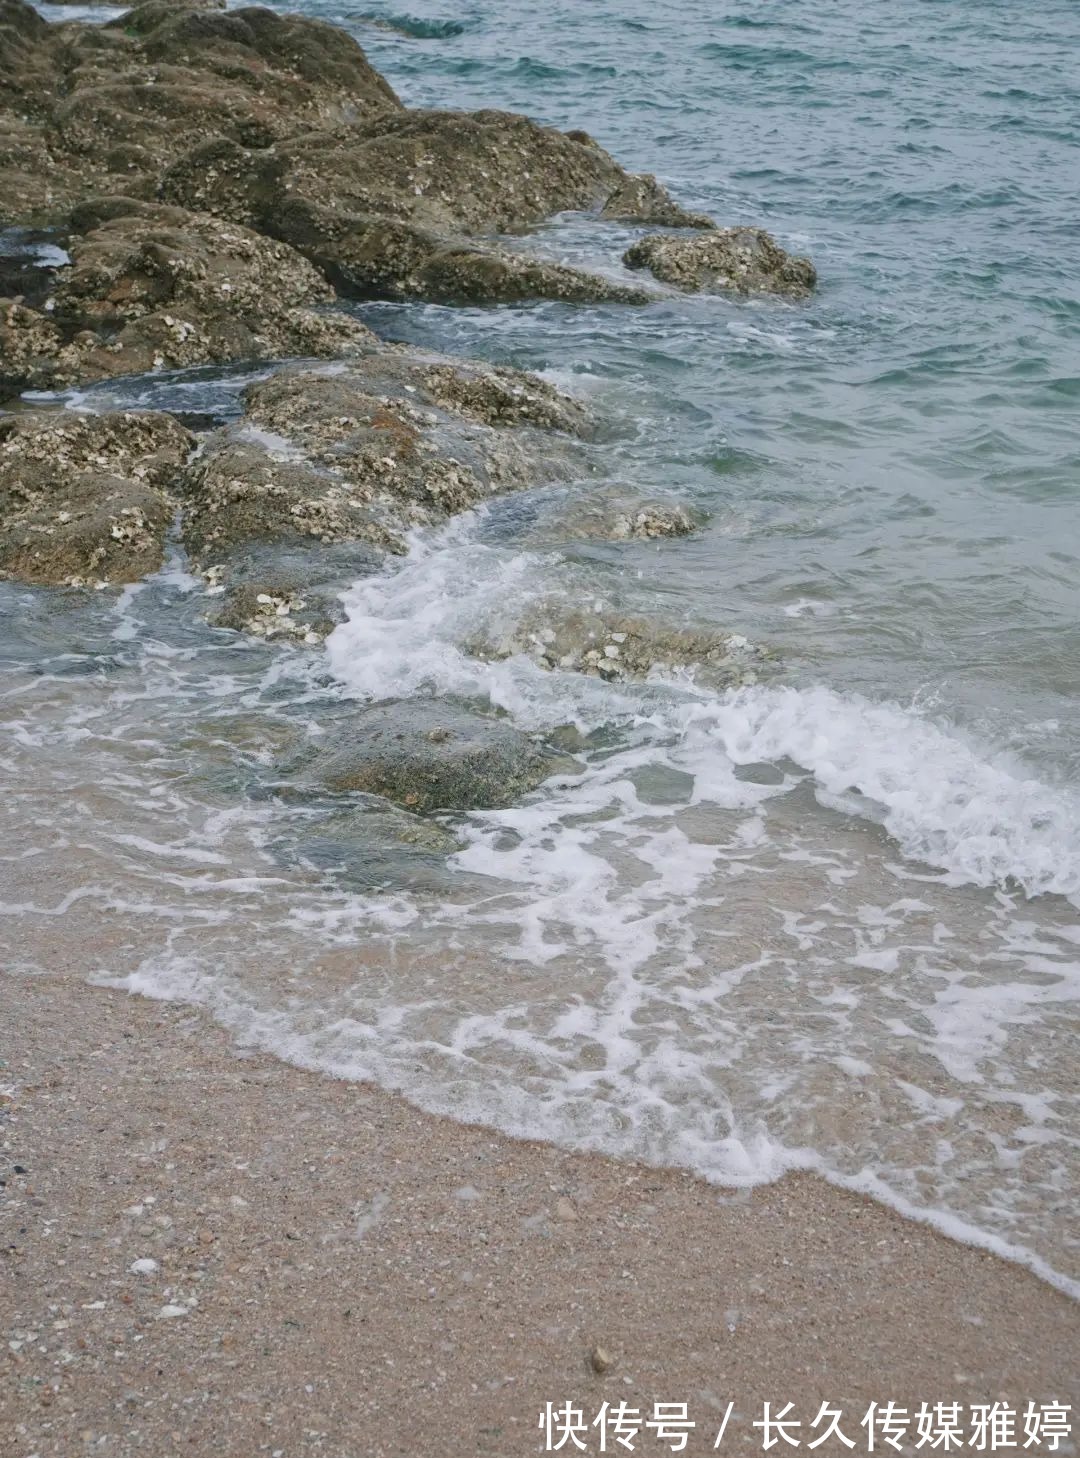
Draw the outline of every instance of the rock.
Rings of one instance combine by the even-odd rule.
[[[273,119],[291,134],[320,125],[351,124],[403,108],[386,79],[370,65],[360,45],[344,30],[327,22],[295,14],[282,14],[261,6],[232,9],[199,7],[162,0],[149,0],[110,25],[141,38],[140,50],[148,61],[189,67],[221,79],[243,78],[259,104],[273,109]]]
[[[142,1276],[155,1274],[159,1269],[159,1265],[158,1261],[152,1258],[146,1257],[135,1260],[130,1266],[128,1271],[132,1274]]]
[[[598,521],[596,535],[603,535],[611,540],[634,539],[644,540],[687,535],[695,530],[695,520],[687,508],[679,503],[645,500],[629,504],[622,510],[610,514],[603,525]]]
[[[3,0],[0,15],[0,190],[10,222],[51,220],[80,199],[109,190],[152,198],[164,169],[214,134],[246,147],[263,148],[301,132],[350,124],[401,106],[389,85],[368,63],[360,46],[344,31],[320,21],[259,8],[230,10],[208,3],[153,0],[104,25],[49,25],[23,0]]]
[[[642,304],[657,297],[647,289],[511,250],[490,241],[482,243],[436,232],[395,217],[341,213],[291,197],[277,212],[273,230],[310,258],[344,295],[359,298],[422,298],[448,304],[490,304],[552,299],[568,302]]]
[[[49,147],[46,131],[53,105],[59,100],[61,78],[56,57],[57,31],[26,0],[0,0],[0,226],[54,222],[62,213],[79,187],[78,169]]]
[[[0,402],[29,389],[47,389],[54,382],[62,338],[61,333],[45,314],[10,299],[0,299]]]
[[[677,501],[636,496],[624,490],[606,490],[585,494],[563,494],[551,501],[524,535],[526,542],[547,545],[576,539],[605,541],[651,540],[688,535],[697,529],[698,520],[687,506]]]
[[[322,640],[335,626],[334,620],[321,610],[321,603],[310,615],[308,598],[304,590],[272,580],[262,583],[242,584],[229,590],[221,611],[213,620],[216,626],[230,628],[267,639],[288,638],[313,644]]]
[[[58,351],[53,372],[57,381],[80,382],[160,368],[287,356],[334,357],[372,347],[374,337],[364,326],[342,314],[317,313],[318,306],[332,303],[334,292],[312,265],[288,246],[203,214],[125,199],[111,199],[83,211],[83,220],[97,224],[71,244],[72,266],[62,271],[54,299],[54,320],[73,340]]]
[[[94,416],[62,412],[26,413],[0,418],[0,572],[32,582],[75,585],[133,581],[161,566],[165,535],[176,503],[170,489],[194,439],[168,414],[134,413]]]
[[[546,298],[578,302],[642,303],[651,297],[647,290],[492,245],[490,234],[525,228],[556,211],[613,204],[616,215],[649,222],[711,222],[682,212],[653,177],[632,178],[585,134],[560,132],[507,112],[414,111],[383,114],[363,124],[298,137],[260,156],[219,140],[207,142],[169,168],[162,180],[162,195],[185,206],[205,208],[275,234],[308,254],[338,287],[356,296],[422,297],[448,303],[509,302]]]
[[[381,796],[412,811],[467,810],[506,805],[535,787],[565,764],[503,719],[481,716],[443,701],[416,699],[383,703],[358,712],[348,723],[337,727],[313,751],[301,777],[301,784],[338,793],[359,791]]]
[[[363,542],[321,546],[268,546],[247,551],[229,563],[229,580],[218,611],[209,615],[213,625],[245,632],[266,639],[289,639],[311,644],[322,640],[344,617],[340,594],[359,577],[376,569],[382,558]],[[223,576],[221,567],[212,567],[207,574],[212,582]]]
[[[466,361],[419,360],[414,365],[401,359],[403,385],[422,384],[435,403],[462,416],[492,427],[532,426],[583,437],[591,432],[591,421],[583,405],[538,376],[509,367],[484,365]]]
[[[280,147],[290,191],[309,202],[359,216],[386,215],[441,236],[472,236],[520,230],[562,211],[604,207],[612,197],[619,199],[618,215],[652,222],[659,211],[678,210],[655,179],[633,179],[595,141],[582,132],[565,133],[513,113],[494,110],[471,112],[437,109],[388,110],[360,125],[296,138]]]
[[[629,247],[622,259],[629,268],[648,268],[660,280],[687,291],[730,290],[741,293],[770,292],[804,298],[816,285],[816,270],[808,259],[787,254],[768,233],[755,227],[722,228],[710,233],[687,238],[666,234],[648,235]]]
[[[54,125],[70,149],[99,152],[134,142],[153,160],[156,172],[210,134],[225,136],[248,146],[262,146],[312,128],[344,124],[401,106],[389,85],[368,63],[360,46],[344,31],[325,22],[257,7],[225,11],[151,0],[105,26],[109,65],[90,51],[85,33],[79,62],[71,76],[69,96],[54,114]]]
[[[161,494],[131,482],[102,474],[77,477],[47,508],[26,511],[0,529],[0,572],[25,581],[76,586],[135,581],[160,567],[170,514],[169,504]]]
[[[276,218],[286,200],[285,165],[278,149],[250,149],[227,137],[213,136],[183,155],[164,170],[157,194],[163,202],[263,230],[272,229],[277,233]]]
[[[193,461],[183,479],[184,504],[183,541],[197,566],[218,565],[232,553],[255,545],[300,543],[307,539],[318,542],[364,541],[390,552],[405,550],[401,538],[382,523],[367,501],[359,500],[342,474],[322,469],[303,460],[293,459],[256,441],[243,439],[236,429],[228,429],[208,439],[204,453]]]
[[[548,422],[585,430],[586,412],[540,380],[519,372],[464,365],[410,351],[383,349],[343,367],[286,369],[247,389],[244,422],[209,438],[184,479],[188,503],[183,540],[198,563],[211,563],[249,543],[316,540],[324,543],[362,541],[382,550],[403,552],[405,532],[469,508],[495,493],[534,483],[572,460],[570,440],[547,429]],[[545,429],[526,427],[534,419]],[[480,423],[485,415],[499,426]]]
[[[414,296],[448,304],[515,303],[544,299],[573,303],[648,304],[656,297],[649,291],[566,265],[533,258],[496,247],[459,246],[441,248],[398,281],[392,292],[404,297]]]
[[[469,642],[468,650],[484,658],[502,658],[525,652],[546,668],[581,672],[611,681],[644,678],[655,672],[668,673],[680,669],[692,668],[699,679],[719,688],[757,682],[760,668],[772,655],[743,637],[709,630],[673,628],[639,617],[623,615],[596,604],[593,608],[576,609],[554,600],[533,609],[526,620],[503,632]]]
[[[614,1366],[614,1358],[603,1346],[595,1345],[589,1351],[589,1363],[593,1371],[599,1375],[603,1375],[609,1372]]]
[[[52,33],[48,22],[29,4],[21,0],[0,0],[0,109],[21,109],[37,116],[46,110],[51,89],[49,85],[47,49]]]
[[[689,212],[676,203],[652,174],[628,175],[608,197],[601,212],[602,217],[616,221],[638,222],[646,225],[677,228],[714,229],[718,226],[713,219],[705,214]]]
[[[306,870],[333,874],[340,882],[355,890],[385,887],[388,876],[422,874],[427,880],[442,861],[461,847],[457,837],[439,822],[388,804],[385,800],[373,797],[367,803],[326,816],[274,838],[267,847],[282,863]],[[311,790],[305,796],[310,805]]]

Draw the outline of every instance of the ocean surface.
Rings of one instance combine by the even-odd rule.
[[[205,587],[177,553],[165,573],[124,593],[58,594],[0,584],[4,724],[0,922],[24,971],[45,970],[44,945],[80,948],[94,979],[204,1005],[245,1041],[325,1071],[376,1080],[429,1108],[522,1134],[693,1168],[723,1183],[750,1184],[806,1167],[1028,1264],[1080,1295],[1078,1017],[1080,990],[1080,94],[1080,10],[1073,0],[916,0],[903,6],[577,0],[351,7],[314,0],[299,8],[349,27],[408,104],[519,109],[548,124],[585,128],[631,169],[655,171],[683,202],[728,223],[762,224],[818,265],[821,289],[809,303],[668,296],[645,308],[364,306],[360,317],[387,337],[532,369],[586,400],[607,423],[603,473],[561,489],[566,499],[617,487],[689,503],[704,525],[687,539],[599,544],[536,538],[536,513],[559,514],[559,492],[512,497],[415,540],[410,556],[351,589],[347,621],[318,649],[275,649],[207,628]],[[433,692],[494,705],[527,729],[577,728],[582,772],[551,782],[510,810],[444,818],[462,847],[450,857],[377,848],[356,816],[275,793],[274,743],[362,700]],[[463,646],[554,595],[739,633],[780,653],[758,686],[718,695],[693,676],[619,687],[519,660],[484,664]],[[61,403],[100,410],[139,403],[237,411],[243,372],[202,371],[99,386]],[[615,274],[634,230],[579,215],[554,218],[518,245]]]

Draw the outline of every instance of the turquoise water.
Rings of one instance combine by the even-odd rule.
[[[587,128],[629,168],[656,171],[684,202],[728,223],[760,223],[817,264],[822,287],[808,304],[669,296],[641,309],[540,306],[486,310],[372,303],[361,315],[384,335],[536,369],[589,400],[606,424],[602,469],[573,493],[617,487],[690,501],[705,524],[686,540],[595,545],[530,538],[530,515],[551,498],[513,497],[416,541],[411,556],[355,586],[326,650],[275,651],[205,629],[203,587],[179,556],[150,584],[68,610],[47,594],[5,588],[12,795],[2,809],[34,835],[5,858],[18,925],[72,938],[103,981],[202,1003],[243,1038],[320,1069],[382,1081],[425,1106],[525,1134],[693,1167],[719,1181],[748,1183],[807,1167],[1017,1258],[1078,1293],[1076,1011],[1080,993],[1080,529],[1080,262],[1075,247],[1080,130],[1080,11],[1071,4],[917,3],[902,7],[696,4],[498,4],[305,9],[348,26],[409,104],[516,108],[555,125]],[[334,812],[274,798],[267,726],[295,729],[364,698],[453,692],[503,710],[528,729],[578,728],[582,768],[509,810],[447,819],[462,848],[450,858],[382,859],[362,845],[328,876],[303,857],[304,835]],[[691,679],[629,687],[470,656],[465,645],[553,595],[733,630],[780,649],[779,667],[762,686],[721,696]],[[576,216],[556,219],[514,245],[612,271],[635,231]],[[242,380],[209,373],[100,387],[83,404],[234,405]]]

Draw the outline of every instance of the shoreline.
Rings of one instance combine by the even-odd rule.
[[[685,1452],[712,1452],[714,1420],[735,1400],[724,1448],[760,1452],[760,1403],[791,1403],[806,1425],[826,1399],[860,1420],[870,1402],[1075,1401],[1080,1307],[1028,1271],[805,1174],[743,1192],[723,1191],[694,1176],[521,1141],[419,1112],[398,1096],[240,1051],[201,1011],[89,986],[71,973],[0,978],[5,1027],[20,1031],[3,1049],[6,1279],[0,1298],[8,1373],[0,1398],[0,1421],[27,1454],[171,1452],[526,1453],[542,1451],[536,1424],[545,1403],[685,1402],[698,1423]]]
[[[809,1447],[813,1415],[828,1401],[864,1452],[863,1416],[875,1404],[1073,1403],[1079,1398],[1080,1285],[941,1230],[946,1222],[802,1172],[746,1190],[719,1187],[691,1172],[574,1151],[420,1111],[401,1096],[240,1046],[200,1006],[141,998],[88,983],[95,945],[130,952],[146,924],[91,896],[70,923],[14,921],[43,966],[11,960],[0,993],[0,1227],[6,1268],[0,1288],[0,1448],[22,1458],[104,1455],[513,1455],[541,1452],[544,1408],[685,1404],[696,1427],[677,1452],[762,1451],[761,1409],[792,1407]],[[817,270],[761,229],[688,210],[651,174],[629,172],[586,132],[541,126],[513,112],[405,106],[350,33],[311,17],[197,0],[139,7],[122,26],[50,25],[21,0],[0,0],[0,117],[11,132],[7,226],[54,229],[68,263],[22,250],[1,277],[0,412],[10,428],[0,492],[18,504],[0,530],[0,575],[36,588],[89,589],[150,582],[177,543],[207,598],[210,629],[314,648],[339,626],[341,587],[404,555],[412,532],[445,524],[497,497],[590,478],[606,450],[602,419],[547,377],[380,338],[341,304],[374,299],[442,307],[541,303],[644,307],[696,293],[809,300]],[[351,714],[344,743],[318,738],[294,758],[253,720],[252,741],[297,792],[339,810],[357,793],[382,800],[388,844],[446,850],[426,812],[512,804],[560,763],[556,747],[494,715],[431,707],[407,694]],[[709,663],[723,685],[754,685],[771,652],[740,634],[625,614],[597,597],[593,607],[475,648],[613,682],[648,680],[654,669]],[[559,541],[652,542],[696,532],[690,501],[599,476],[594,519],[559,518]],[[258,370],[228,410],[52,408],[64,395],[181,370]],[[597,273],[518,246],[532,229],[569,211],[617,228],[619,264]],[[26,913],[69,842],[7,858]],[[101,801],[131,842],[164,812],[156,793]],[[674,1444],[646,1431],[633,1446],[563,1441],[563,1451],[672,1452]],[[97,856],[100,828],[88,793],[84,835],[74,859]],[[287,948],[253,975],[279,975],[287,1009],[293,968]],[[1056,837],[1037,871],[1068,891]],[[212,784],[216,738],[204,724],[193,740]],[[239,945],[260,914],[233,902]],[[1010,876],[1018,856],[1006,834],[993,864]],[[908,1126],[883,1103],[874,1135]],[[939,753],[937,739],[920,738],[907,765]],[[996,1070],[1005,1084],[1023,1064],[1023,1048]],[[1015,800],[1028,826],[1031,786],[1019,780]],[[838,742],[855,759],[863,723]],[[1056,826],[1054,792],[1034,807]],[[1054,1183],[1023,1165],[1040,1196]],[[62,897],[83,882],[61,869]],[[908,1161],[922,1174],[929,1144]]]

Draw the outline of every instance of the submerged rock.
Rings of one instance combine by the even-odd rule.
[[[622,259],[629,268],[647,268],[660,280],[687,291],[730,290],[741,293],[770,292],[797,297],[807,296],[816,285],[816,270],[808,259],[787,254],[768,233],[756,227],[723,228],[706,234],[687,237],[665,234],[648,235],[629,247]]]
[[[574,540],[617,541],[652,540],[689,535],[697,529],[699,523],[693,512],[682,502],[641,496],[625,491],[607,489],[586,494],[561,495],[542,510],[523,538],[526,542],[548,545]]]
[[[380,796],[416,812],[489,808],[509,804],[567,765],[565,758],[557,757],[504,720],[479,715],[448,703],[415,699],[389,702],[360,711],[349,723],[338,726],[312,752],[301,773],[302,784],[338,793],[360,791]]]
[[[268,640],[283,639],[311,644],[320,641],[345,618],[340,595],[358,578],[378,568],[381,559],[378,553],[361,542],[322,546],[271,545],[248,550],[229,563],[227,585],[221,583],[225,569],[217,564],[205,570],[211,593],[222,593],[218,608],[207,616],[215,626],[241,631]]]
[[[598,603],[592,608],[577,609],[555,600],[535,606],[526,619],[503,633],[475,639],[468,646],[470,651],[483,658],[505,658],[520,653],[529,655],[545,668],[581,672],[611,681],[645,678],[654,673],[665,674],[690,668],[698,679],[718,688],[757,682],[759,670],[773,655],[742,636],[705,629],[674,628],[641,617],[619,614]]]
[[[76,585],[134,581],[161,565],[165,535],[175,507],[172,485],[194,442],[193,437],[168,414],[128,413],[100,416],[30,412],[0,418],[0,572],[31,582]]]
[[[414,854],[443,857],[461,848],[457,837],[437,821],[387,804],[385,800],[373,798],[370,803],[319,818],[276,843],[274,849],[288,860],[323,870],[366,869],[379,851],[402,850]]]

